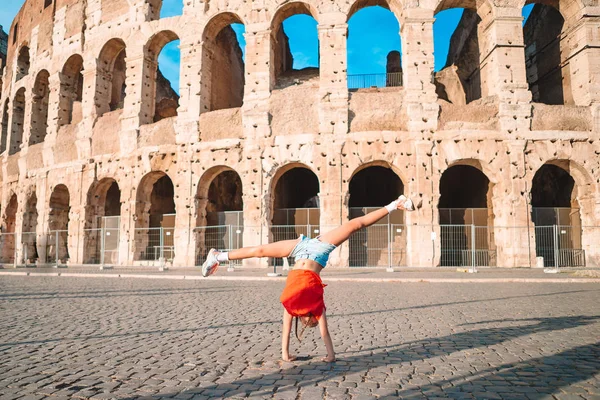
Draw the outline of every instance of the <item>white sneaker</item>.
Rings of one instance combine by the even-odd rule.
[[[398,199],[403,206],[406,211],[414,211],[415,209],[413,202],[405,196],[403,195],[401,195]]]
[[[217,260],[216,256],[219,252],[213,248],[209,252],[205,261],[202,266],[202,274],[204,277],[208,277],[208,276],[213,274],[217,271],[219,266],[219,262]]]

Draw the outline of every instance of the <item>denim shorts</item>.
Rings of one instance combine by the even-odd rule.
[[[330,253],[337,247],[334,245],[320,241],[319,238],[310,239],[303,235],[300,235],[299,241],[290,254],[289,257],[294,257],[294,262],[303,259],[307,259],[315,261],[324,268],[327,264]]]

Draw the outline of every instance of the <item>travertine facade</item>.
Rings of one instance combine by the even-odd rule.
[[[600,233],[587,227],[600,225],[600,8],[595,0],[557,0],[535,8],[524,30],[521,13],[524,1],[391,1],[389,7],[399,20],[402,44],[401,69],[403,86],[347,90],[347,20],[358,9],[375,3],[367,0],[286,2],[268,1],[185,1],[183,16],[159,19],[161,0],[27,0],[9,31],[7,65],[3,68],[0,117],[2,126],[1,219],[2,233],[36,232],[28,238],[2,241],[1,262],[7,262],[12,253],[31,259],[58,256],[72,264],[88,263],[93,242],[83,231],[99,227],[99,217],[120,216],[118,251],[111,262],[121,265],[133,265],[148,248],[147,239],[139,237],[143,228],[173,225],[174,266],[194,266],[201,238],[193,228],[211,223],[208,212],[243,209],[244,245],[268,242],[276,209],[320,205],[320,227],[337,225],[349,218],[349,207],[384,205],[401,191],[414,198],[420,209],[405,216],[405,225],[420,225],[405,240],[407,266],[439,266],[441,241],[431,240],[443,217],[438,208],[487,208],[497,266],[530,266],[532,255],[516,250],[515,243],[531,241],[533,229],[508,230],[504,227],[533,227],[531,206],[578,208],[583,231],[578,247],[585,250],[588,266],[600,264]],[[312,15],[318,22],[320,69],[291,71],[291,55],[280,22],[297,12]],[[467,8],[452,40],[447,69],[433,74],[433,24],[436,13],[451,7]],[[177,39],[181,41],[180,97],[169,89],[157,69],[157,56],[165,44]],[[245,60],[234,39],[231,23],[245,24]],[[347,266],[347,245],[332,258],[332,265]],[[47,246],[49,231],[68,231],[56,239],[68,245]],[[381,167],[390,168],[400,181],[389,185]],[[557,17],[563,23],[554,34],[544,27],[544,17],[556,28]]]

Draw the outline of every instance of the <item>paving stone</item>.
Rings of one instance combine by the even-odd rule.
[[[0,345],[0,370],[0,400],[24,398],[88,398],[102,400],[117,398],[176,398],[182,400],[212,398],[299,398],[304,399],[405,398],[576,399],[600,397],[600,347],[597,340],[600,324],[597,308],[600,292],[593,284],[409,284],[333,283],[325,289],[329,319],[339,361],[329,364],[319,361],[324,348],[317,331],[311,331],[302,344],[292,339],[291,350],[302,359],[293,363],[279,362],[281,305],[277,303],[281,282],[175,281],[24,277],[0,277],[0,286],[9,297],[0,297],[0,326],[4,327]],[[61,293],[38,301],[29,293]]]

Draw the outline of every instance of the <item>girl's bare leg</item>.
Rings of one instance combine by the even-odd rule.
[[[406,197],[402,196],[397,201],[390,203],[390,205],[386,206],[360,217],[355,218],[343,224],[339,227],[328,232],[320,236],[320,239],[324,242],[338,246],[349,238],[354,232],[372,225],[387,215],[392,211],[390,207],[394,209],[406,209],[405,206]],[[414,209],[411,202],[409,201],[411,209]]]
[[[355,218],[328,232],[320,236],[321,241],[338,246],[348,239],[353,233],[371,225],[388,215],[388,210],[385,208],[381,208],[363,216]]]
[[[280,241],[264,245],[243,248],[230,251],[228,255],[229,260],[237,260],[251,258],[270,257],[279,258],[288,257],[298,242],[298,238],[294,240],[290,240]]]

